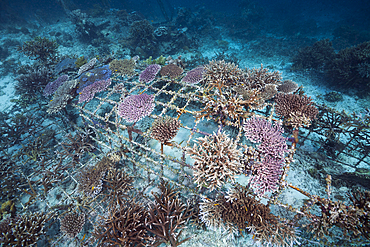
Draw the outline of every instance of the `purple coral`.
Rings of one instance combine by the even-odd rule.
[[[252,184],[257,188],[257,194],[263,194],[266,192],[276,190],[282,171],[282,166],[285,160],[285,154],[289,152],[286,142],[287,138],[283,136],[283,130],[280,123],[273,124],[267,120],[257,117],[252,117],[244,122],[243,128],[245,132],[245,136],[253,143],[259,143],[257,149],[259,156],[253,164],[252,171],[255,175],[251,180]]]
[[[157,64],[151,64],[141,73],[139,77],[139,81],[142,82],[148,83],[154,80],[156,75],[157,75],[161,68],[161,66]]]
[[[138,95],[133,95],[129,96],[122,101],[118,107],[118,115],[125,119],[128,122],[136,122],[140,120],[145,116],[149,116],[154,109],[155,106],[154,101],[154,95],[142,94]]]
[[[111,79],[106,79],[108,80],[103,80],[97,81],[90,85],[83,88],[79,94],[79,99],[78,103],[86,102],[90,101],[94,97],[96,93],[104,91],[111,83]]]
[[[69,76],[67,75],[63,75],[59,77],[54,81],[50,82],[45,86],[43,93],[44,96],[49,96],[53,94],[63,83],[69,79]]]
[[[204,67],[202,66],[195,68],[187,73],[183,79],[182,78],[182,82],[190,84],[195,84],[199,83],[202,79],[203,77]]]

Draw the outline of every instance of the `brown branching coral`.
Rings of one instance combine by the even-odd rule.
[[[304,223],[303,226],[318,239],[326,238],[333,235],[333,227],[336,226],[341,229],[343,236],[351,240],[357,239],[363,237],[370,240],[369,230],[370,228],[370,219],[369,215],[370,211],[370,191],[360,192],[361,191],[354,192],[348,196],[353,205],[349,205],[341,201],[334,201],[330,199],[331,191],[331,176],[327,174],[326,181],[327,183],[326,190],[328,198],[322,198],[318,196],[310,194],[294,186],[288,185],[300,192],[309,198],[300,209],[301,213],[295,215],[296,220],[300,220],[304,216],[308,219],[309,223]]]
[[[170,140],[174,138],[179,130],[180,126],[180,122],[178,119],[167,116],[163,117],[160,117],[155,120],[152,125],[151,130],[151,137],[157,140],[163,144],[167,144]]]
[[[80,173],[77,178],[77,180],[79,183],[78,190],[85,195],[90,197],[94,197],[100,193],[102,189],[103,182],[102,178],[103,179],[107,171],[111,166],[112,165],[110,160],[106,157],[105,157],[100,161],[96,164],[97,165],[87,167],[83,170]]]
[[[49,40],[48,38],[44,37],[36,36],[33,40],[29,41],[26,41],[23,45],[18,47],[17,50],[24,54],[32,59],[38,60],[44,64],[51,63],[55,61],[57,57],[57,51],[58,45],[55,40]]]
[[[306,95],[302,96],[298,94],[288,94],[278,93],[275,99],[275,110],[276,114],[284,119],[284,124],[293,128],[296,129],[303,126],[309,126],[312,120],[315,118],[318,113],[318,109],[313,105],[311,98]]]
[[[236,85],[243,77],[244,76],[244,72],[236,65],[232,63],[227,63],[223,60],[219,61],[212,60],[208,64],[204,66],[203,77],[202,83],[207,84],[216,80],[222,80],[225,85],[228,86]]]
[[[103,180],[105,182],[103,186],[107,189],[109,194],[106,195],[106,197],[109,201],[109,208],[114,208],[117,206],[123,205],[125,199],[129,198],[128,192],[129,194],[129,192],[132,188],[133,177],[132,177],[127,174],[122,170],[118,170],[114,168],[110,168],[112,169],[109,169],[106,176]]]
[[[8,218],[0,223],[0,242],[5,246],[34,246],[38,240],[45,232],[44,227],[47,221],[51,220],[51,214],[39,213],[32,213],[27,215],[16,216],[13,218]]]
[[[73,162],[79,161],[82,156],[86,153],[93,150],[95,148],[93,144],[91,143],[91,139],[88,134],[78,133],[74,135],[70,134],[66,134],[67,141],[59,143],[59,145],[62,149],[60,151],[56,151],[56,153],[60,159],[71,158]]]
[[[242,186],[238,185],[237,186],[229,190],[226,196],[219,194],[215,200],[207,198],[201,203],[200,209],[201,219],[205,222],[207,226],[215,228],[220,228],[232,235],[245,232],[251,233],[254,235],[254,239],[266,246],[270,245],[275,246],[291,246],[296,240],[295,230],[292,224],[287,221],[281,220],[270,212],[270,208],[255,199],[255,196],[252,191]]]
[[[160,193],[153,193],[155,200],[152,204],[149,205],[148,214],[146,221],[146,226],[147,230],[155,235],[153,240],[149,245],[155,247],[163,243],[169,244],[174,247],[178,246],[190,239],[189,238],[181,239],[181,235],[187,221],[193,214],[192,210],[178,198],[179,190],[170,186],[167,182],[163,182],[159,185]]]
[[[261,68],[257,69],[256,68],[252,69],[247,69],[242,82],[248,89],[257,89],[262,92],[263,92],[267,84],[268,85],[280,85],[282,82],[282,78],[280,72],[278,71],[269,72],[268,69],[264,68],[262,64],[261,63]]]
[[[61,218],[59,218],[60,222],[60,230],[70,238],[74,238],[75,237],[80,233],[85,223],[85,214],[69,213],[68,213]]]
[[[145,219],[148,215],[147,211],[140,203],[133,201],[128,201],[116,209],[112,209],[106,217],[101,219],[101,223],[95,227],[94,231],[94,235],[97,240],[99,246],[107,246],[105,245],[114,246],[146,246],[152,238],[149,235],[145,225]]]
[[[186,151],[195,161],[193,166],[195,181],[199,187],[205,186],[211,190],[213,190],[220,187],[229,180],[234,181],[235,175],[240,174],[243,167],[240,162],[241,152],[237,147],[237,144],[224,133],[219,132],[219,133],[208,136],[198,138],[192,148],[187,148]]]

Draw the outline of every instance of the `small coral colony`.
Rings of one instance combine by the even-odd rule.
[[[65,57],[57,60],[53,76],[48,69],[31,68],[18,79],[16,90],[22,97],[17,103],[30,111],[7,120],[6,138],[1,142],[3,151],[2,199],[9,198],[2,206],[1,241],[6,246],[22,246],[73,243],[83,246],[159,246],[163,244],[178,246],[195,238],[198,229],[222,232],[222,237],[232,245],[243,238],[267,246],[291,246],[301,244],[334,244],[337,236],[341,236],[341,242],[354,244],[369,240],[370,214],[370,191],[355,191],[343,201],[333,199],[331,195],[331,176],[327,175],[322,196],[315,195],[286,180],[290,169],[294,165],[295,153],[300,145],[300,131],[313,125],[320,114],[319,108],[294,81],[283,79],[280,72],[263,68],[243,69],[231,62],[214,60],[188,68],[181,58],[162,57],[141,61],[138,56],[127,59],[117,59],[111,55],[89,59]],[[39,37],[18,48],[20,52],[44,64],[55,62],[57,44],[53,41]],[[291,205],[279,199],[287,189],[306,196],[301,204]]]

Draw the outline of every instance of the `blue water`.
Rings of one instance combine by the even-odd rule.
[[[36,185],[39,177],[33,177],[33,171],[38,171],[41,157],[25,161],[29,154],[23,156],[16,153],[30,142],[44,138],[43,127],[52,125],[58,134],[48,144],[52,154],[69,134],[77,134],[76,127],[83,128],[89,125],[95,131],[94,138],[110,128],[109,135],[114,137],[120,130],[111,123],[104,122],[104,111],[109,111],[134,88],[131,93],[140,94],[145,87],[138,82],[138,76],[152,60],[162,56],[167,58],[161,65],[173,62],[184,69],[181,78],[189,70],[206,65],[211,60],[224,60],[245,69],[260,68],[262,64],[271,71],[280,70],[283,78],[295,81],[317,105],[324,104],[340,112],[344,111],[364,126],[363,135],[360,151],[345,157],[336,157],[342,166],[332,166],[333,157],[327,157],[341,149],[340,145],[352,138],[343,134],[342,139],[329,142],[321,141],[331,135],[326,133],[314,134],[304,143],[299,143],[288,181],[298,187],[322,198],[327,198],[325,177],[327,173],[333,172],[333,200],[351,203],[346,194],[355,189],[369,190],[370,175],[368,136],[370,125],[370,49],[366,45],[370,40],[370,0],[309,1],[285,0],[280,1],[268,0],[251,1],[191,0],[186,1],[156,0],[28,0],[0,0],[0,110],[2,118],[0,122],[2,139],[10,142],[0,141],[0,156],[7,165],[13,159],[21,169],[19,177],[32,178]],[[81,119],[77,104],[76,99],[83,86],[81,82],[78,88],[66,93],[68,100],[67,107],[55,115],[46,115],[46,108],[54,99],[42,97],[42,88],[66,72],[72,78],[78,78],[75,61],[82,58],[87,62],[93,58],[98,58],[98,66],[86,72],[89,76],[101,66],[107,66],[114,59],[135,59],[136,54],[139,58],[135,72],[117,76],[116,71],[109,70],[108,77],[113,73],[112,85],[126,83],[121,96],[113,95],[99,111],[94,112],[97,100],[88,103],[86,109],[96,114],[90,119]],[[44,212],[59,203],[57,195],[62,187],[73,195],[74,189],[69,187],[71,180],[55,185],[55,191],[49,193],[32,208],[24,207],[32,190],[24,178],[20,187],[6,195],[2,194],[0,204],[10,200],[15,202],[18,214],[28,214],[32,212]],[[211,229],[207,231],[193,227],[186,237],[193,234],[194,240],[180,246],[259,246],[253,233],[233,239],[222,236]],[[92,245],[92,222],[79,233],[77,240],[65,238],[59,227],[59,222],[55,216],[47,231],[47,238],[39,239],[38,246],[70,246],[74,243]],[[49,63],[21,51],[21,46],[39,36],[44,37],[59,44],[54,59]],[[185,126],[174,140],[179,146],[184,145],[191,132],[198,128],[202,131],[193,136],[204,136],[220,129],[217,117],[213,123],[201,122],[195,128],[193,116],[184,114],[180,119]],[[325,244],[303,229],[299,225],[297,231],[302,246],[324,246],[328,243],[338,247],[343,236],[338,233]],[[145,138],[145,142],[135,135],[148,131],[153,115],[149,120],[138,123],[133,132],[134,140],[156,150],[155,158],[159,158],[160,143]],[[16,117],[18,113],[24,114],[29,113],[37,119],[24,133],[11,132],[11,126],[21,120]],[[303,194],[294,191],[282,193],[283,202],[299,209],[307,199]],[[315,42],[327,39],[331,43],[327,53],[313,51],[314,57],[299,57],[305,49],[314,47]],[[334,63],[339,55],[351,49],[363,49],[366,54],[359,58],[351,57],[343,63]],[[164,93],[156,98],[157,107],[153,114],[156,119],[166,105],[171,94]],[[81,161],[66,169],[74,180],[87,163]],[[369,246],[369,235],[351,244],[351,239],[346,239],[343,246]],[[145,88],[145,93],[152,94],[159,93],[156,88],[166,84],[157,76],[154,86]],[[93,160],[97,155],[103,155],[106,146],[99,144],[99,150],[90,150],[84,154]],[[182,152],[168,144],[164,146],[165,153],[181,158]],[[366,173],[359,181],[343,174],[347,172],[353,174],[360,171]],[[12,173],[4,168],[1,173],[1,179],[12,178]],[[86,216],[90,221],[96,220],[96,215],[85,209]],[[181,83],[175,83],[164,90],[179,90]],[[200,102],[186,107],[192,111],[199,110]],[[7,210],[1,214],[14,219],[15,213]],[[199,193],[212,197],[216,194],[200,189]],[[35,187],[40,196],[44,194],[43,188],[40,184]],[[280,214],[279,205],[270,207],[273,213]],[[180,171],[180,165],[170,162],[169,167]],[[184,105],[184,99],[176,99],[171,104]],[[285,134],[291,141],[292,128],[287,128]],[[225,130],[237,136],[235,129],[226,126]],[[160,169],[152,164],[149,168],[160,174]],[[164,114],[176,116],[176,110],[172,109]],[[157,191],[151,184],[146,200],[151,197],[150,190]],[[195,190],[191,180],[186,186]],[[120,170],[129,165],[120,162]],[[178,175],[173,175],[173,181],[179,181]],[[134,185],[141,189],[145,185],[138,183]],[[55,215],[62,215],[64,209],[60,209]],[[305,129],[299,134],[306,135],[309,130]],[[50,160],[56,161],[58,156],[51,156]],[[330,125],[336,131],[335,136],[341,131]],[[66,58],[65,65],[58,64]],[[105,91],[97,97],[106,96]],[[199,86],[192,85],[190,91]],[[0,243],[5,239],[0,236]]]

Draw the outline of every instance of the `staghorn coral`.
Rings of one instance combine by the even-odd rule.
[[[175,137],[179,129],[180,125],[180,123],[178,119],[167,116],[163,117],[160,117],[155,120],[152,125],[151,130],[151,136],[152,138],[157,140],[163,144],[165,144],[173,138]]]
[[[244,74],[244,72],[236,65],[232,63],[227,63],[223,60],[219,61],[215,60],[211,60],[208,64],[204,66],[203,79],[201,82],[205,84],[218,80],[222,80],[225,85],[228,86],[232,86],[237,84],[243,78]]]
[[[129,198],[129,194],[128,194],[133,187],[132,185],[133,181],[133,177],[132,177],[127,174],[122,170],[118,170],[114,168],[110,168],[112,169],[109,169],[105,178],[103,178],[104,184],[102,186],[108,190],[109,194],[106,195],[106,197],[109,201],[109,208],[113,209],[124,204],[124,199],[125,199]]]
[[[111,168],[112,164],[110,160],[106,157],[103,157],[103,159],[93,166],[89,166],[84,168],[78,175],[77,177],[78,185],[78,190],[80,193],[85,195],[89,197],[94,197],[100,193],[102,189],[103,183],[103,179],[107,171]]]
[[[58,45],[55,40],[49,40],[48,38],[44,37],[36,36],[33,40],[29,41],[26,41],[23,45],[18,47],[17,50],[24,54],[32,59],[38,60],[39,61],[44,64],[47,64],[52,63],[56,60],[57,56],[57,53]]]
[[[279,86],[282,82],[282,78],[280,72],[278,71],[269,72],[268,69],[264,68],[262,64],[261,63],[261,68],[257,69],[256,68],[250,69],[246,69],[246,72],[243,79],[242,84],[244,84],[246,88],[251,89],[257,89],[262,92],[263,92],[267,84],[268,85],[274,85]]]
[[[110,77],[109,79],[97,81],[92,84],[87,86],[83,88],[79,94],[79,98],[78,103],[87,102],[88,102],[94,98],[95,94],[103,91],[107,89],[106,88],[110,86],[111,82],[111,81]]]
[[[99,246],[146,246],[152,238],[149,235],[145,225],[145,220],[148,216],[147,210],[139,203],[134,200],[130,201],[127,201],[118,208],[111,209],[106,217],[101,219],[101,223],[94,227],[94,231],[93,234],[96,239]]]
[[[145,224],[147,231],[152,233],[155,235],[149,246],[155,247],[161,245],[162,243],[169,244],[174,247],[178,246],[190,239],[190,238],[181,239],[182,230],[185,228],[185,224],[193,215],[193,211],[177,197],[180,193],[179,189],[172,187],[167,182],[163,182],[159,185],[160,193],[152,193],[155,199],[155,201],[148,206],[148,216],[145,220]]]
[[[15,94],[20,96],[29,100],[36,99],[43,91],[45,87],[52,78],[53,71],[48,68],[41,66],[42,67],[36,66],[23,66],[18,72],[19,76],[15,78],[17,82],[14,86]]]
[[[48,221],[52,218],[52,214],[38,213],[32,213],[30,214],[22,215],[18,215],[13,218],[8,218],[0,223],[0,242],[5,246],[35,246],[40,237],[45,233],[44,227],[47,221]]]
[[[277,115],[283,118],[284,124],[295,129],[304,126],[309,126],[311,121],[315,118],[318,113],[318,109],[313,105],[311,98],[306,95],[302,96],[298,94],[288,94],[278,93],[275,99],[275,111]]]
[[[332,43],[329,39],[325,39],[315,42],[312,46],[308,46],[298,51],[298,54],[293,57],[293,64],[292,69],[324,69],[327,64],[335,57],[335,52]]]
[[[178,77],[182,74],[183,70],[182,68],[174,64],[170,64],[163,66],[160,71],[160,75],[162,76],[166,76],[170,78],[170,79],[174,79]]]
[[[236,96],[231,96],[223,94],[218,94],[216,98],[207,95],[207,100],[203,109],[197,112],[196,119],[203,119],[204,117],[208,120],[215,118],[219,122],[225,125],[229,125],[238,127],[241,123],[241,121],[247,114],[246,110],[249,102],[244,100],[240,97]]]
[[[85,214],[69,213],[63,216],[65,217],[59,218],[60,224],[60,230],[70,238],[74,238],[75,237],[80,233],[83,228],[85,224]]]
[[[145,94],[136,95],[132,95],[125,98],[119,105],[117,114],[127,121],[128,122],[133,122],[135,123],[140,120],[146,116],[149,116],[154,109],[155,105],[154,100],[154,95],[150,95],[143,93]]]
[[[162,67],[158,64],[150,64],[145,70],[140,73],[139,80],[141,82],[148,83],[154,80],[156,75],[157,75],[161,68]]]
[[[131,58],[132,59],[127,59],[119,60],[115,59],[110,62],[109,67],[112,71],[114,73],[118,73],[123,75],[132,76],[135,74],[136,60]]]
[[[199,187],[205,186],[211,190],[211,191],[220,187],[230,179],[233,183],[235,180],[235,175],[240,174],[243,165],[240,162],[240,157],[242,153],[237,147],[237,144],[224,133],[219,132],[219,133],[208,136],[197,138],[196,142],[192,148],[187,148],[186,151],[195,161],[193,167],[193,176],[195,177],[195,181]]]
[[[206,198],[200,204],[200,213],[202,221],[209,227],[226,231],[229,234],[234,235],[243,234],[243,232],[252,233],[254,236],[254,240],[259,242],[264,246],[291,246],[296,242],[296,238],[294,226],[290,221],[280,219],[271,213],[269,207],[256,200],[253,192],[242,186],[238,185],[228,190],[226,195],[219,194],[214,200]]]

